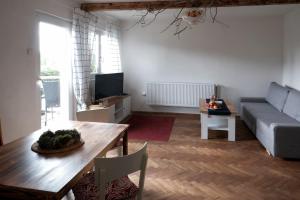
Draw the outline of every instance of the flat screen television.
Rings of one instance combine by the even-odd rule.
[[[95,100],[98,100],[106,97],[113,96],[118,96],[123,95],[123,88],[124,74],[122,73],[115,73],[111,74],[96,74],[95,77]]]

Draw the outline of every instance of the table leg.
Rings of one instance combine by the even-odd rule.
[[[201,139],[208,139],[208,114],[202,113],[201,114]]]
[[[126,130],[123,136],[123,155],[128,155],[128,133]]]
[[[234,115],[233,117],[229,117],[228,122],[228,141],[235,141],[236,129],[236,120]]]

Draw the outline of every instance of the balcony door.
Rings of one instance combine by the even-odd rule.
[[[41,125],[42,127],[56,121],[70,119],[72,107],[71,96],[71,54],[70,49],[71,43],[70,24],[62,20],[51,17],[42,16],[38,23],[39,42],[40,64],[40,77],[41,99]]]

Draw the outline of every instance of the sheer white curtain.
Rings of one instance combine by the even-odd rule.
[[[95,40],[95,36],[97,20],[97,17],[89,13],[83,11],[76,7],[73,14],[72,34],[73,44],[73,60],[72,64],[73,76],[73,81],[74,93],[77,100],[78,105],[81,109],[85,109],[89,105],[91,100],[90,96],[89,87],[92,60],[93,44]]]

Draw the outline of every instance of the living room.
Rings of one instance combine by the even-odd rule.
[[[0,131],[4,145],[0,147],[0,162],[5,164],[14,148],[26,146],[21,142],[32,135],[35,142],[38,138],[36,130],[40,134],[54,126],[57,121],[77,120],[81,123],[95,122],[112,123],[111,127],[102,131],[127,129],[119,135],[109,134],[112,138],[105,144],[100,141],[101,155],[113,146],[112,142],[123,137],[123,155],[135,153],[147,140],[148,146],[148,162],[144,179],[145,184],[139,195],[146,199],[299,199],[299,144],[299,104],[297,99],[300,88],[299,67],[300,2],[295,0],[287,1],[256,1],[252,4],[245,1],[235,1],[222,6],[223,1],[196,1],[191,6],[190,1],[150,3],[120,1],[105,1],[47,0],[5,1],[1,5],[1,31],[0,88]],[[80,15],[90,18],[95,27],[92,52],[88,66],[91,70],[86,83],[78,81],[84,78],[84,68],[80,68],[83,62],[75,55],[84,54],[84,46],[74,48],[73,43],[80,26]],[[204,120],[213,118],[209,107],[200,108],[200,99],[214,100],[214,96],[224,101],[232,115],[219,115],[214,122],[223,126],[210,131]],[[0,169],[0,198],[5,189],[19,187],[21,191],[36,187],[23,180],[35,180],[30,177],[19,177],[15,171],[8,177],[8,166]],[[77,169],[72,169],[56,187],[48,188],[58,191],[54,198],[59,199],[65,191],[58,187],[71,189],[82,174],[91,164],[94,156],[88,155],[91,160]],[[58,89],[56,106],[47,105],[45,81],[55,82]],[[31,159],[39,157],[42,161],[35,160],[39,171],[47,164],[44,155],[31,151],[31,143],[27,152]],[[83,137],[84,141],[72,155],[96,142]],[[93,135],[95,129],[86,124],[76,125],[85,137],[83,128],[89,127]],[[116,93],[97,97],[97,90],[103,90]],[[139,175],[129,175],[135,185],[139,185]],[[9,199],[31,199],[22,196],[2,196]],[[52,176],[60,173],[54,170],[58,160],[53,160]],[[122,96],[94,101],[104,97],[118,95]],[[206,9],[200,3],[211,2]],[[268,128],[261,124],[261,120],[268,123]],[[22,159],[25,168],[29,160]],[[120,153],[118,148],[110,154]],[[224,118],[228,127],[223,128]],[[41,183],[36,189],[43,190]],[[128,140],[123,134],[128,131]],[[115,73],[120,75],[116,82]],[[235,123],[230,125],[231,116]],[[84,92],[90,93],[87,99]],[[92,107],[86,108],[93,102]],[[129,124],[129,128],[122,125]]]

